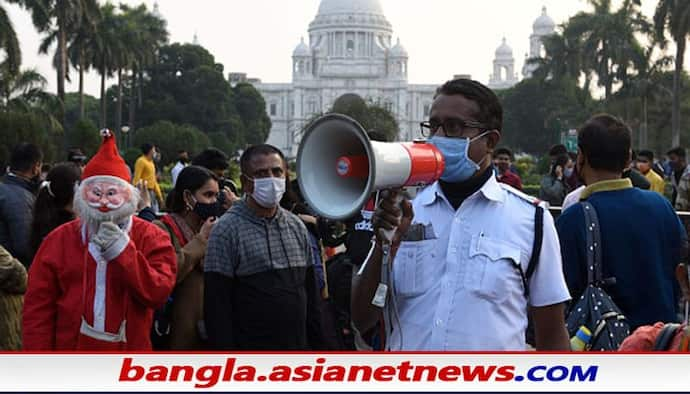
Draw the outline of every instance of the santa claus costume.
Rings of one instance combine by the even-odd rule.
[[[25,350],[143,351],[151,349],[149,334],[154,310],[166,302],[174,286],[176,275],[176,256],[168,234],[156,226],[134,216],[139,198],[138,191],[131,185],[129,171],[118,153],[113,134],[105,129],[103,144],[98,152],[85,167],[80,185],[75,193],[74,207],[79,219],[60,226],[45,238],[30,268],[23,315],[23,342]]]

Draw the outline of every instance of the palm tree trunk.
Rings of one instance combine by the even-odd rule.
[[[673,92],[672,115],[672,146],[675,147],[680,146],[680,105],[681,79],[683,70],[685,47],[686,49],[685,35],[676,39],[677,49],[675,63],[675,68],[673,80]]]
[[[642,131],[640,141],[640,150],[648,148],[648,101],[646,93],[643,97],[643,122],[641,130]]]
[[[123,110],[122,103],[122,69],[118,67],[117,75],[118,79],[117,96],[117,100],[115,118],[115,130],[116,135],[121,133],[122,117],[122,108]]]
[[[138,107],[140,110],[143,106],[143,94],[142,90],[143,84],[143,70],[139,70],[138,76],[139,80],[139,82],[137,88],[138,103]]]
[[[102,58],[103,64],[101,71],[101,114],[100,125],[101,129],[106,128],[106,118],[107,114],[106,107],[106,92],[105,87],[106,77],[105,58]]]
[[[57,85],[59,104],[59,118],[64,130],[63,147],[66,151],[68,135],[67,137],[65,111],[65,85],[67,62],[67,45],[65,13],[64,3],[58,2],[58,9],[57,21],[58,29],[58,87]]]
[[[129,96],[129,120],[128,125],[130,128],[130,133],[134,132],[135,126],[135,114],[137,102],[136,104],[137,79],[137,71],[136,66],[132,71],[131,78],[131,82]]]
[[[83,48],[80,48],[79,51],[79,116],[81,121],[85,115],[84,90],[84,81],[85,57]]]

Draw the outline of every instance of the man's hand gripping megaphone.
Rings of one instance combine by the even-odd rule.
[[[372,219],[376,241],[379,245],[384,244],[389,244],[393,253],[396,250],[400,243],[403,236],[408,230],[413,220],[414,214],[411,202],[403,197],[403,189],[392,189],[379,192],[377,208]]]

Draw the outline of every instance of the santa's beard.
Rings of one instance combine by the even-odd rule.
[[[119,225],[126,223],[130,217],[134,215],[137,211],[137,207],[140,199],[139,191],[134,186],[127,184],[123,180],[123,185],[129,188],[131,198],[120,206],[107,212],[102,212],[95,208],[89,205],[87,201],[83,198],[83,189],[86,183],[82,182],[75,192],[73,206],[76,214],[84,225],[86,225],[89,234],[94,234],[98,229],[101,223],[106,222],[112,222]]]

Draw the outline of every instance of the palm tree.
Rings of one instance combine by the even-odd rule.
[[[120,33],[119,33],[123,26],[124,22],[121,16],[116,13],[115,5],[108,3],[101,7],[100,12],[101,17],[96,30],[96,34],[92,48],[93,50],[91,62],[98,71],[101,76],[101,112],[100,127],[106,127],[107,114],[106,79],[111,76],[120,63],[123,43],[122,45]]]
[[[648,106],[649,100],[659,96],[668,92],[668,89],[659,82],[664,71],[672,62],[672,58],[665,56],[658,59],[654,60],[654,54],[655,46],[652,45],[644,50],[644,61],[637,66],[637,74],[626,79],[620,92],[622,96],[631,99],[641,99],[642,111],[642,121],[638,142],[640,150],[648,147]]]
[[[55,97],[44,90],[47,84],[47,80],[34,69],[27,69],[19,72],[13,75],[6,74],[3,78],[0,78],[0,109],[12,112],[30,114],[40,121],[44,129],[51,132],[58,132],[63,130],[61,125],[54,115],[59,106]]]
[[[91,66],[90,60],[93,56],[90,52],[93,48],[96,32],[96,27],[100,19],[100,10],[95,0],[83,0],[86,2],[90,2],[89,7],[94,9],[88,13],[82,13],[80,20],[72,21],[66,29],[68,33],[67,62],[68,60],[66,77],[69,81],[69,66],[76,68],[79,73],[79,94],[80,118],[84,117],[84,74]],[[47,54],[58,39],[59,34],[57,30],[52,30],[43,40],[39,48],[40,53]],[[53,60],[54,67],[57,69],[60,61],[57,51]]]
[[[581,66],[584,72],[589,73],[594,72],[598,79],[599,86],[603,86],[605,90],[605,98],[611,97],[614,84],[625,79],[630,72],[641,60],[644,50],[636,37],[637,33],[650,31],[651,27],[639,10],[640,0],[624,0],[619,9],[613,13],[611,6],[611,0],[588,0],[595,10],[591,13],[581,12],[571,17],[563,34],[568,37],[580,37],[582,52],[582,62]]]
[[[129,124],[130,130],[134,129],[136,102],[135,96],[139,95],[139,103],[141,99],[141,84],[143,69],[154,63],[159,48],[167,43],[168,35],[165,21],[148,10],[144,4],[134,7],[130,7],[126,5],[119,5],[128,27],[122,31],[127,44],[127,54],[125,68],[131,70],[131,74],[128,79],[129,87]],[[124,101],[122,95],[124,78],[118,77],[118,98],[116,122],[120,123]]]
[[[8,77],[0,79],[0,106],[6,108],[28,105],[33,101],[37,99],[42,95],[47,84],[46,79],[34,69],[27,69]]]
[[[78,26],[84,18],[91,19],[96,11],[96,2],[92,0],[8,0],[23,6],[31,13],[34,26],[41,32],[49,35],[56,34],[57,46],[56,58],[58,98],[60,102],[60,117],[64,125],[65,79],[66,81],[68,55],[67,51],[69,27]]]
[[[543,38],[545,56],[541,58],[530,59],[529,62],[538,66],[534,73],[534,77],[544,80],[568,78],[578,79],[583,71],[583,63],[581,55],[581,44],[577,37],[568,37],[563,34],[556,33]]]
[[[0,50],[4,50],[6,58],[0,65],[0,72],[12,75],[18,73],[21,62],[21,52],[17,36],[9,16],[4,7],[0,6]]]
[[[658,37],[663,37],[666,30],[668,30],[676,44],[675,67],[673,79],[672,127],[672,146],[680,146],[680,99],[683,67],[686,48],[686,41],[690,33],[690,3],[686,0],[659,0],[654,17],[655,25]]]

